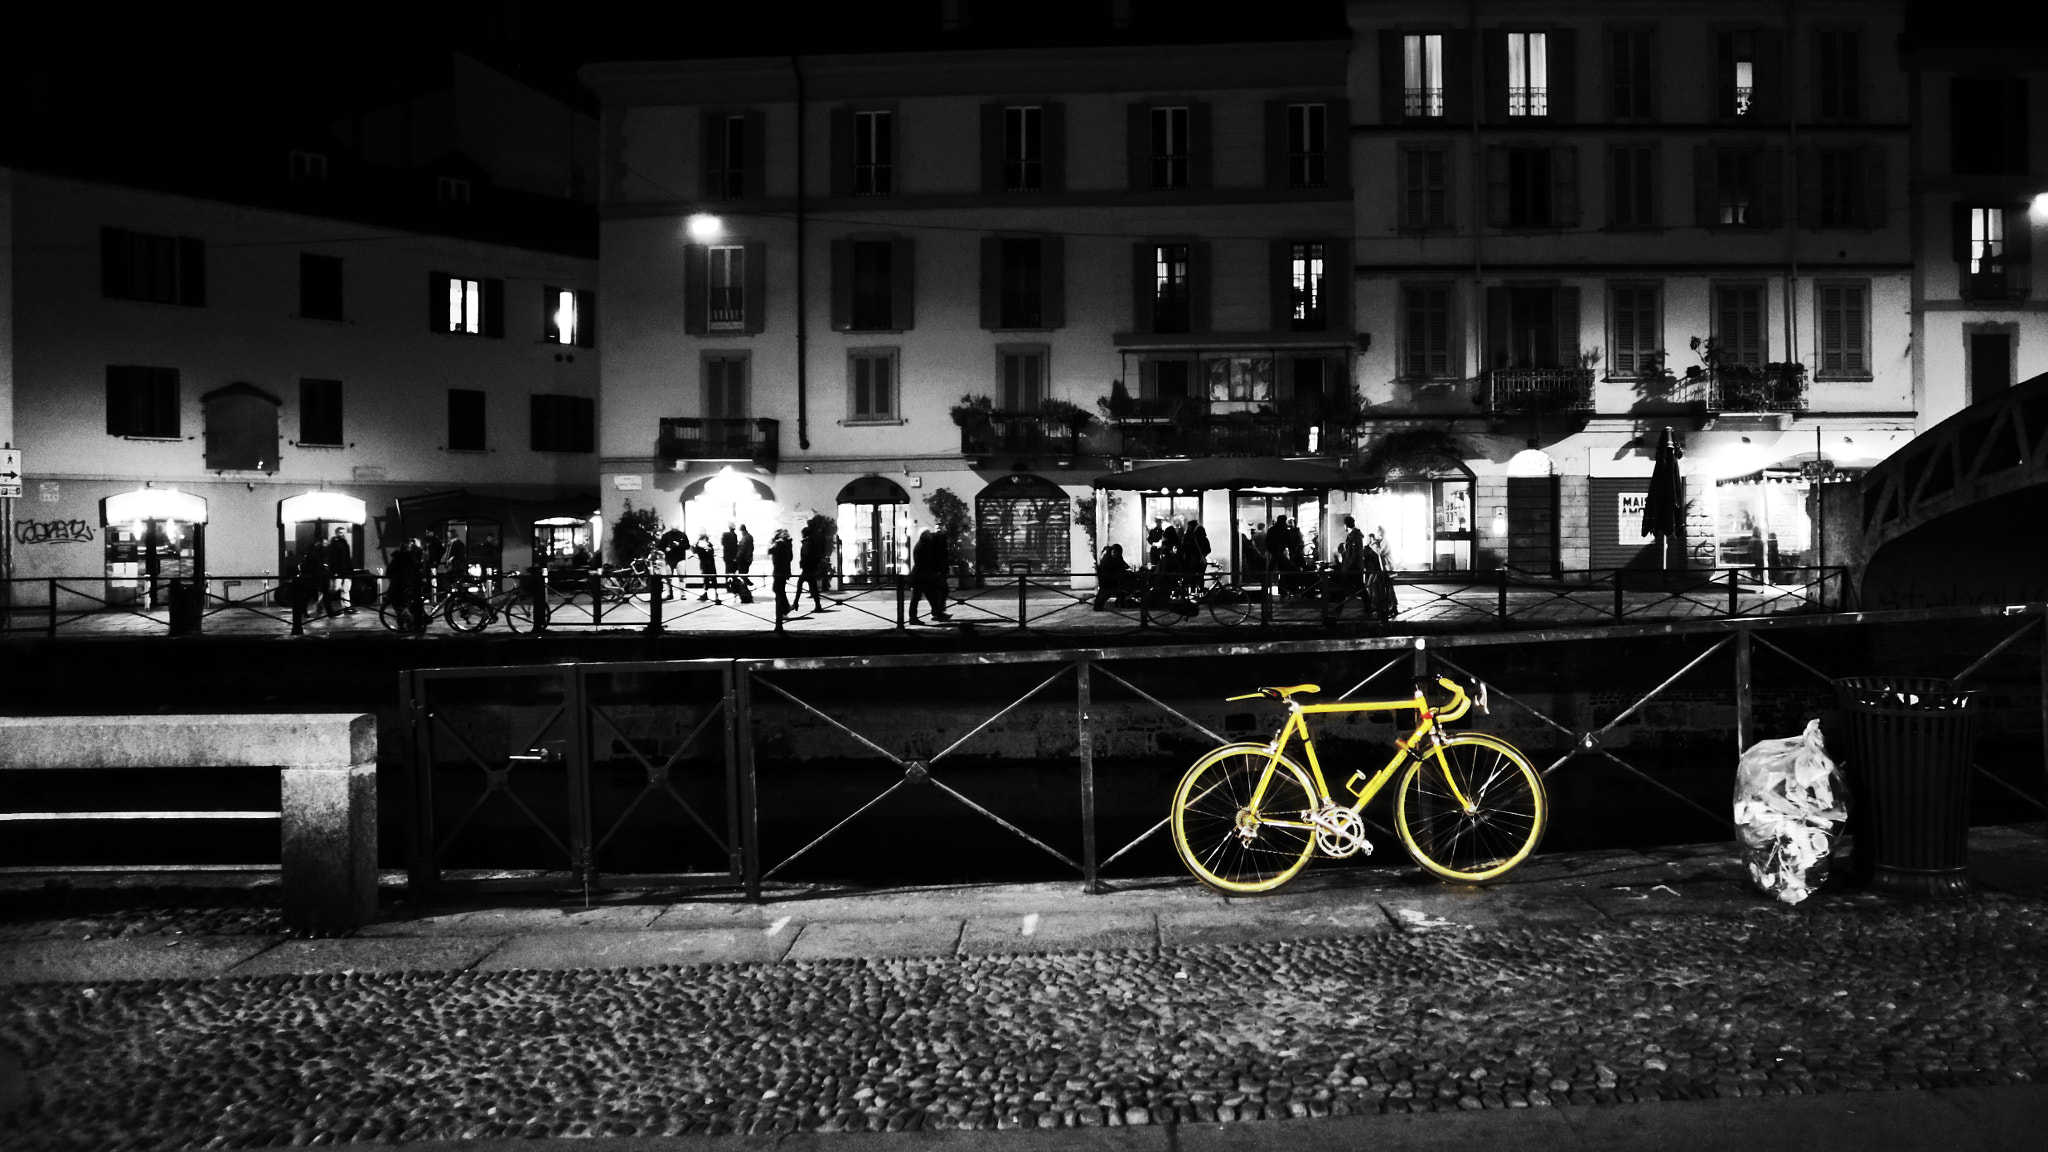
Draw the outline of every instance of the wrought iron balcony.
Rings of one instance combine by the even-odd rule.
[[[1123,456],[1144,459],[1226,456],[1281,456],[1340,455],[1346,451],[1350,439],[1333,424],[1299,420],[1287,415],[1233,413],[1178,419],[1128,419],[1116,421]]]
[[[2009,264],[2002,267],[1972,274],[1965,271],[1960,282],[1960,295],[1965,300],[1993,303],[2001,302],[2012,303],[2022,302],[2030,298],[2031,278],[2029,264]]]
[[[1070,449],[1071,437],[1067,428],[1053,419],[1034,412],[991,411],[986,422],[961,427],[961,454],[970,457],[984,457],[1002,454],[1066,453]]]
[[[1487,412],[1497,414],[1528,414],[1558,412],[1591,411],[1593,407],[1592,388],[1594,373],[1591,369],[1569,368],[1510,368],[1487,372],[1485,404]]]
[[[1706,401],[1708,410],[1716,412],[1796,412],[1806,409],[1805,379],[1752,369],[1724,371],[1709,377]]]
[[[718,460],[747,461],[773,468],[779,461],[779,421],[767,418],[733,417],[729,418],[661,418],[659,425],[657,457],[670,462],[689,460]]]

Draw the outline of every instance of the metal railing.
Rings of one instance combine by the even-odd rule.
[[[878,845],[913,845],[906,882],[972,879],[994,842],[1014,843],[1024,858],[1100,892],[1113,872],[1165,863],[1164,781],[1193,755],[1253,729],[1261,718],[1222,701],[1226,688],[1289,682],[1311,668],[1332,700],[1406,696],[1415,677],[1447,675],[1485,686],[1501,708],[1466,724],[1512,738],[1548,775],[1598,762],[1642,786],[1618,811],[1640,838],[1653,806],[1704,827],[1732,830],[1721,771],[1678,775],[1651,736],[1670,733],[1673,747],[1700,750],[1702,737],[1728,741],[1715,762],[1832,707],[1831,678],[1869,669],[1817,666],[1889,646],[1916,661],[1960,659],[1959,679],[1995,674],[2015,688],[1992,698],[2003,748],[2030,736],[2048,750],[2048,604],[1791,618],[1698,621],[1496,635],[1045,651],[435,669],[404,673],[402,706],[416,787],[409,873],[422,891],[442,885],[452,867],[551,886],[593,885],[607,875],[634,875],[604,852],[637,853],[686,881],[741,886],[751,899],[838,849],[840,861],[867,861]],[[2048,811],[2032,790],[2048,782],[1987,753],[1976,769],[1999,793]],[[517,862],[454,850],[487,807],[506,820],[488,850],[503,855],[514,831],[527,837],[525,856]],[[1553,830],[1574,827],[1605,789],[1554,790]],[[1579,666],[1599,681],[1559,687],[1570,645],[1593,645]],[[628,836],[629,820],[658,802],[665,825]],[[887,810],[918,828],[907,840],[900,823],[877,828]],[[1362,737],[1328,732],[1325,754]],[[1074,807],[1047,799],[1072,783]],[[1217,683],[1217,660],[1229,661],[1229,685]]]
[[[706,418],[664,418],[660,419],[656,454],[665,461],[700,460],[740,460],[772,467],[779,463],[779,421],[772,418],[733,417]]]
[[[1337,425],[1285,415],[1232,414],[1228,415],[1205,415],[1192,420],[1156,419],[1122,419],[1115,426],[1121,441],[1120,456],[1141,459],[1217,456],[1268,456],[1339,455],[1347,451],[1351,436]]]
[[[1566,368],[1514,368],[1492,370],[1487,373],[1486,408],[1490,413],[1511,414],[1576,411],[1591,411],[1593,407],[1592,387],[1594,372],[1590,369]]]

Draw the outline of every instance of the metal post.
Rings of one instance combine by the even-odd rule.
[[[1426,680],[1430,674],[1430,661],[1426,649],[1426,637],[1418,636],[1413,639],[1412,671],[1414,676],[1419,680]]]
[[[58,585],[57,579],[53,577],[48,579],[47,620],[47,636],[53,640],[57,635],[58,619],[57,597]]]
[[[1740,608],[1739,597],[1740,591],[1738,574],[1740,570],[1732,567],[1727,569],[1728,583],[1728,615],[1732,617],[1740,615]]]
[[[1620,620],[1624,615],[1624,585],[1625,569],[1618,568],[1613,570],[1614,582],[1613,613],[1616,620]]]
[[[895,585],[896,601],[896,627],[899,631],[907,629],[906,601],[906,575],[900,571],[896,575]]]
[[[421,671],[411,670],[400,674],[400,715],[409,739],[414,814],[409,838],[408,895],[416,903],[428,900],[439,878],[438,864],[434,855],[434,814],[432,776],[432,741],[430,709],[421,698],[425,682]]]
[[[1103,890],[1099,876],[1092,732],[1091,664],[1085,659],[1076,664],[1077,692],[1077,739],[1080,770],[1082,833],[1082,858],[1085,894],[1098,894]]]
[[[588,698],[584,665],[573,664],[563,667],[568,738],[565,756],[569,814],[569,842],[571,865],[587,895],[596,873],[594,858],[591,804]]]
[[[650,575],[649,599],[648,603],[649,619],[644,632],[651,636],[660,634],[664,631],[663,620],[664,578],[656,571]]]
[[[736,728],[735,750],[741,810],[740,866],[746,898],[756,904],[762,900],[756,769],[751,731],[751,670],[746,664],[736,660],[729,665],[725,702],[730,723]]]
[[[1509,583],[1509,571],[1503,567],[1496,571],[1497,581],[1497,617],[1500,624],[1504,626],[1508,623],[1509,617],[1508,599]]]
[[[1027,591],[1027,573],[1013,570],[1017,580],[1018,600],[1018,613],[1017,622],[1020,629],[1026,627],[1027,621],[1026,595]]]
[[[2040,660],[2041,690],[2037,694],[2042,722],[2042,731],[2044,791],[2044,799],[2048,799],[2048,617],[2044,617],[2041,623],[2042,638]]]
[[[1738,625],[1736,629],[1735,648],[1736,751],[1739,756],[1753,741],[1752,635],[1748,625]]]

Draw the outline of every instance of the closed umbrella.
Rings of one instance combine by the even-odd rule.
[[[1660,567],[1673,568],[1671,542],[1681,537],[1684,520],[1684,502],[1683,483],[1679,473],[1678,461],[1682,453],[1677,447],[1672,429],[1664,428],[1657,450],[1644,512],[1642,534],[1655,537],[1659,541]]]

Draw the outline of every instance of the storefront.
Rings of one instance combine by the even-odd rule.
[[[837,493],[837,538],[845,583],[855,586],[893,585],[899,573],[907,575],[914,525],[909,497],[901,486],[882,476],[870,474],[851,481]]]
[[[544,567],[568,567],[580,553],[587,559],[598,556],[597,539],[597,521],[593,518],[581,518],[570,516],[551,516],[533,521],[533,562]]]
[[[351,556],[358,568],[366,567],[364,526],[368,520],[365,501],[337,492],[317,491],[285,498],[278,503],[278,572],[287,572],[286,558],[303,556],[312,547],[325,547],[337,533],[349,542]]]
[[[1003,573],[1019,570],[1064,576],[1071,568],[1072,501],[1060,486],[1035,474],[1019,473],[998,478],[975,497],[977,564],[982,572]]]
[[[756,539],[756,561],[763,559],[767,540],[779,515],[773,489],[759,477],[737,471],[729,465],[716,472],[697,476],[684,485],[679,494],[682,517],[681,530],[693,540],[700,534],[708,535],[715,545],[727,529],[745,525]]]
[[[1202,524],[1211,541],[1210,563],[1242,571],[1242,535],[1255,525],[1268,529],[1276,516],[1287,515],[1302,532],[1304,565],[1315,564],[1328,521],[1330,490],[1348,487],[1353,479],[1339,470],[1323,465],[1274,457],[1210,457],[1150,466],[1100,477],[1092,483],[1097,490],[1137,492],[1136,519],[1112,517],[1106,524],[1108,539],[1125,544],[1126,558],[1134,567],[1147,562],[1146,536],[1154,524],[1179,518],[1188,524]]]
[[[1819,494],[1824,484],[1853,482],[1863,470],[1837,468],[1833,462],[1807,452],[1739,476],[1717,480],[1714,516],[1717,562],[1720,566],[1762,568],[1770,581],[1793,582],[1805,578],[1791,570],[1844,562],[1844,557],[1824,557],[1820,544],[1823,531]]]
[[[1294,489],[1252,489],[1231,493],[1233,519],[1229,553],[1232,570],[1240,572],[1258,571],[1260,566],[1245,554],[1245,536],[1255,534],[1263,541],[1278,517],[1285,516],[1292,525],[1301,531],[1303,546],[1302,566],[1312,566],[1314,562],[1310,552],[1312,538],[1319,539],[1325,504],[1324,493]]]
[[[1353,500],[1353,514],[1361,531],[1369,534],[1376,528],[1383,529],[1393,568],[1397,571],[1469,571],[1473,564],[1473,510],[1475,477],[1460,461],[1452,474],[1418,475],[1404,471],[1391,474],[1380,487]]]
[[[208,518],[207,500],[196,495],[166,489],[147,488],[102,498],[99,505],[104,544],[105,598],[109,604],[138,606],[153,609],[165,603],[169,581],[176,579],[205,579],[205,528]]]

